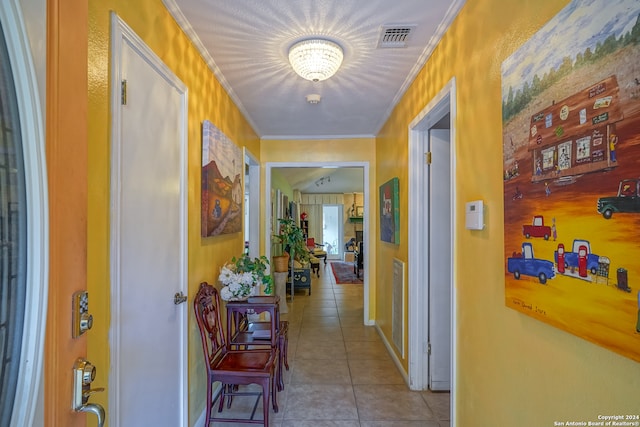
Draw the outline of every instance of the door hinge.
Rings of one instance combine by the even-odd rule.
[[[125,79],[124,78],[121,82],[121,103],[122,105],[126,105],[127,103],[127,80]]]
[[[423,352],[427,354],[427,355],[431,355],[431,343],[429,342],[425,342],[423,348]]]
[[[432,153],[430,152],[425,152],[425,164],[429,164],[429,166],[432,162]]]

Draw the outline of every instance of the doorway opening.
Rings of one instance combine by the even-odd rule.
[[[327,253],[327,259],[341,259],[343,243],[343,209],[342,205],[323,205],[323,248]]]
[[[455,126],[456,109],[455,98],[456,84],[453,78],[409,125],[409,177],[409,258],[415,260],[409,264],[409,386],[414,390],[451,390],[450,422],[455,426],[455,366],[456,354],[455,323],[456,305],[454,259],[454,251],[456,214],[455,207]]]
[[[265,256],[271,260],[272,251],[276,250],[271,244],[273,235],[277,228],[277,216],[279,200],[277,192],[271,187],[274,181],[273,172],[293,168],[307,168],[319,173],[312,185],[319,187],[327,186],[328,179],[322,180],[322,176],[326,175],[328,169],[362,169],[363,185],[363,212],[369,212],[370,201],[369,182],[369,162],[266,162],[265,167],[265,209],[264,213],[265,221],[264,239],[265,243]],[[362,228],[365,247],[364,258],[364,325],[374,325],[369,316],[369,284],[368,280],[369,252],[367,247],[370,243],[369,232],[369,221],[366,214],[360,220],[360,227]],[[341,193],[352,193],[352,191],[341,191]],[[320,173],[321,168],[326,172]]]

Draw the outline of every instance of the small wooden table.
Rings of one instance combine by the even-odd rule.
[[[228,301],[226,305],[227,311],[227,342],[231,348],[243,348],[259,346],[269,346],[278,351],[278,370],[276,374],[279,390],[285,389],[282,369],[285,362],[287,341],[285,335],[287,331],[282,330],[284,325],[281,325],[279,305],[280,298],[277,294],[273,296],[258,296],[250,297],[245,301]],[[257,315],[263,313],[269,313],[269,322],[248,322],[248,315]]]
[[[227,311],[227,336],[229,345],[233,346],[260,345],[264,345],[267,341],[273,348],[277,347],[277,330],[280,320],[279,302],[281,298],[277,295],[272,296],[258,296],[250,297],[245,301],[228,301],[226,305]],[[258,335],[243,326],[244,319],[248,319],[248,315],[265,313],[269,313],[270,326],[269,330],[263,332]]]

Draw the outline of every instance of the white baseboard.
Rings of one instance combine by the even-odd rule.
[[[206,403],[203,409],[201,414],[197,419],[193,425],[193,427],[207,427],[206,419]],[[216,386],[213,391],[212,396],[216,396],[219,392],[221,388],[221,383],[216,383]]]
[[[392,359],[397,367],[407,386],[409,386],[409,378],[407,373],[402,365],[401,360],[397,356],[393,349],[394,347],[388,341],[383,333],[377,324],[374,325],[385,346]]]

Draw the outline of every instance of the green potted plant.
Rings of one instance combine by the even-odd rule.
[[[275,238],[282,246],[283,253],[286,252],[289,254],[291,266],[293,269],[293,263],[296,258],[300,263],[305,263],[309,261],[309,253],[302,229],[298,226],[294,220],[290,218],[279,218],[278,221],[280,223],[279,234],[274,236]]]

